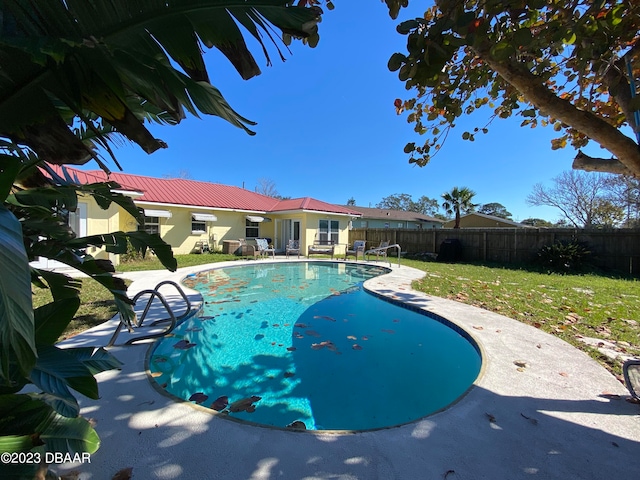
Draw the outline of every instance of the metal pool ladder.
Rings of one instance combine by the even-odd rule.
[[[191,313],[192,307],[188,298],[180,286],[172,281],[166,280],[157,284],[154,289],[147,289],[139,292],[132,298],[134,306],[138,299],[144,295],[149,295],[146,305],[143,312],[137,320],[134,317],[134,322],[129,319],[125,319],[120,313],[120,322],[113,335],[109,341],[107,347],[113,346],[123,326],[127,327],[129,333],[133,334],[135,328],[139,328],[143,326],[143,322],[147,315],[156,296],[160,301],[169,315],[169,317],[154,321],[150,326],[154,326],[160,323],[170,321],[169,325],[164,331],[137,336],[126,341],[124,345],[131,345],[136,342],[153,338],[157,338],[165,336],[173,330],[179,321],[185,318]],[[172,285],[178,292],[186,304],[186,312],[177,318],[171,307],[165,298],[159,291],[160,287],[164,285]]]

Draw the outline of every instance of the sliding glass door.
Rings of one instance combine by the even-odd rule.
[[[276,229],[279,233],[279,237],[276,244],[279,250],[284,251],[288,244],[289,240],[300,240],[301,222],[298,220],[284,219],[279,222],[281,222],[280,229]]]

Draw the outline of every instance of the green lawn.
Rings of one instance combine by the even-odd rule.
[[[82,287],[80,293],[81,304],[75,316],[58,340],[63,340],[102,323],[112,318],[117,312],[113,297],[110,292],[95,280],[88,278],[79,279],[82,283]],[[33,296],[33,303],[35,308],[51,301],[52,298],[49,289],[43,289],[32,286]],[[126,281],[127,285],[132,282]]]
[[[548,274],[523,269],[471,264],[449,264],[402,259],[402,264],[426,271],[425,279],[414,283],[414,288],[427,294],[443,297],[493,311],[541,329],[558,337],[587,352],[616,374],[620,374],[621,368],[579,340],[579,336],[596,338],[615,342],[619,350],[640,357],[640,282],[636,279],[626,279],[594,274],[574,275]],[[85,279],[83,283],[81,308],[65,336],[71,335],[109,319],[115,314],[115,309],[107,291],[93,280]],[[241,259],[237,256],[223,254],[176,255],[179,267]],[[117,271],[133,271],[161,269],[161,265],[154,257],[141,261],[124,263],[118,266]],[[48,291],[34,294],[35,305],[44,304]]]
[[[589,353],[617,374],[621,372],[620,365],[613,364],[598,352],[578,340],[580,336],[616,342],[619,351],[640,356],[640,282],[635,279],[624,279],[593,274],[575,275],[548,274],[524,269],[468,264],[450,264],[405,260],[404,264],[423,270],[427,273],[424,279],[414,284],[414,288],[427,294],[446,298],[493,311],[533,326],[556,336]]]
[[[206,253],[204,254],[195,254],[175,255],[178,263],[178,268],[199,265],[209,263],[236,260],[241,260],[246,258],[240,257],[233,254],[213,253]],[[158,259],[152,255],[147,255],[146,259],[120,263],[117,267],[118,272],[140,271],[147,270],[156,270],[164,268]]]

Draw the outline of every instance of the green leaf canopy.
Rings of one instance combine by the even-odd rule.
[[[11,358],[17,359],[22,375],[26,374],[35,362],[36,352],[34,338],[33,312],[30,285],[30,277],[28,262],[22,241],[22,232],[20,224],[13,214],[4,207],[0,207],[0,246],[0,269],[3,273],[0,277],[0,377],[1,383],[7,386],[12,380],[17,372],[10,371]]]
[[[3,74],[0,78],[0,135],[30,147],[44,162],[81,164],[96,156],[92,148],[75,137],[69,127],[75,118],[81,119],[87,128],[97,131],[95,116],[141,146],[148,154],[167,145],[153,137],[143,124],[145,117],[140,105],[148,105],[150,110],[166,112],[177,122],[185,117],[185,110],[196,116],[200,113],[218,116],[251,133],[248,126],[255,124],[233,110],[210,82],[203,58],[203,48],[217,48],[228,58],[242,77],[248,79],[260,73],[256,61],[245,42],[240,27],[244,27],[258,42],[266,59],[270,62],[266,39],[280,51],[272,33],[274,27],[289,35],[303,38],[315,33],[320,9],[294,5],[286,0],[171,0],[148,0],[141,2],[126,0],[53,0],[42,2],[26,0],[6,0],[0,6],[0,54],[3,59]]]

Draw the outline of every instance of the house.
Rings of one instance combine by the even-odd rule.
[[[362,215],[359,219],[352,222],[353,228],[362,228],[423,229],[442,228],[444,221],[430,216],[415,212],[355,206],[344,206],[350,209],[357,211]]]
[[[348,241],[348,231],[351,220],[360,216],[359,212],[347,207],[328,203],[309,197],[281,200],[256,193],[239,187],[186,179],[165,179],[122,173],[112,173],[108,176],[102,170],[86,171],[66,167],[68,174],[81,184],[109,181],[117,182],[121,187],[118,191],[132,198],[135,204],[144,211],[144,225],[138,225],[136,219],[114,203],[106,210],[102,210],[91,197],[80,198],[77,211],[69,216],[70,225],[79,236],[143,229],[149,233],[156,233],[171,246],[175,254],[189,254],[199,242],[207,242],[211,250],[236,251],[240,237],[249,241],[256,238],[268,238],[278,251],[284,251],[289,239],[299,240],[302,253],[316,241],[332,241],[337,245],[336,254],[345,248]],[[89,253],[98,258],[109,258],[106,252],[94,248]],[[111,260],[117,263],[118,259],[112,256]]]
[[[460,217],[460,228],[532,228],[532,227],[510,220],[499,217],[483,214],[476,212],[471,212]],[[454,228],[455,220],[450,220],[444,223],[444,228]]]

